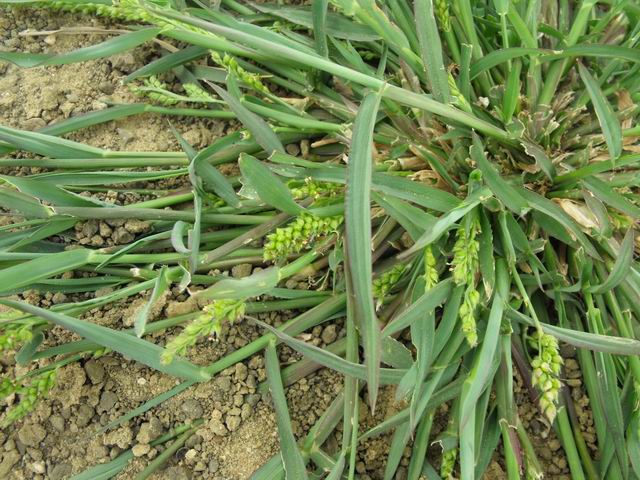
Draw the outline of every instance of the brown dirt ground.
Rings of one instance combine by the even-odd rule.
[[[111,459],[133,446],[137,456],[118,478],[125,480],[133,478],[164,448],[150,448],[147,443],[176,425],[201,417],[206,422],[169,461],[165,468],[151,478],[234,480],[245,479],[279,450],[275,422],[269,399],[259,393],[256,386],[266,378],[261,354],[221,372],[213,381],[197,385],[156,408],[105,434],[95,434],[98,428],[177,384],[176,380],[112,353],[74,363],[60,369],[56,387],[29,417],[0,432],[0,478],[46,480],[60,480]],[[156,46],[150,45],[111,58],[73,65],[24,70],[0,62],[0,124],[31,130],[83,112],[104,108],[108,102],[130,102],[136,99],[119,80],[157,55]],[[89,27],[100,30],[118,27],[103,20],[87,16],[22,9],[0,11],[0,49],[39,52],[65,51],[105,40],[105,34],[67,34],[25,35],[26,31],[51,31],[68,27]],[[117,150],[177,151],[178,147],[165,118],[155,115],[144,115],[97,126],[66,136],[95,146]],[[295,435],[304,436],[343,386],[339,375],[321,370],[292,385],[287,393]],[[520,381],[516,395],[525,425],[533,435],[548,478],[569,478],[566,461],[555,436],[546,432]],[[75,242],[98,246],[126,242],[146,228],[138,222],[86,222],[76,227]],[[256,328],[243,323],[226,329],[218,342],[202,341],[190,359],[199,364],[208,364],[260,336]],[[382,479],[390,437],[384,436],[368,441],[361,450],[357,468],[360,479]],[[194,147],[203,147],[234,126],[213,121],[172,118],[172,123]],[[85,314],[86,319],[115,328],[129,325],[136,310],[145,302],[140,295],[131,302],[111,305]],[[580,387],[580,373],[576,362],[567,361],[568,374],[572,381],[572,394],[586,435],[594,436],[587,400]],[[172,292],[157,306],[154,316],[162,319],[194,308],[181,293]],[[40,305],[89,299],[93,294],[72,295],[24,293],[22,299]],[[339,324],[315,328],[309,339],[320,345],[345,335]],[[386,389],[375,419],[363,417],[363,423],[371,426],[396,410],[392,390]],[[0,357],[0,372],[4,375],[19,375],[24,368],[14,364],[11,356]],[[70,333],[54,327],[46,341],[51,345],[75,339]],[[276,325],[294,315],[295,311],[261,315],[260,319]],[[492,461],[486,479],[506,478],[499,461]],[[446,407],[434,425],[434,435],[446,428]],[[112,200],[122,204],[143,199],[139,195],[117,196]],[[409,459],[407,451],[396,478],[404,479]],[[284,347],[279,354],[285,363],[298,357]],[[433,445],[428,454],[437,466],[440,448]],[[330,438],[327,445],[339,445],[340,428]],[[38,169],[15,170],[11,173],[32,173]]]

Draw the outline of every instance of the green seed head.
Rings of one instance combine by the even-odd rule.
[[[539,351],[537,356],[532,359],[531,363],[532,369],[532,384],[540,390],[541,396],[539,401],[541,409],[548,420],[553,424],[557,411],[557,403],[561,387],[561,383],[558,377],[562,366],[563,360],[559,353],[559,346],[556,338],[547,334],[539,334],[537,331],[533,336],[532,340],[537,344]]]
[[[56,370],[51,370],[34,377],[29,385],[20,385],[10,380],[4,379],[0,388],[0,392],[4,394],[5,396],[12,393],[16,393],[20,395],[20,399],[19,403],[9,410],[6,414],[2,423],[4,427],[8,426],[31,412],[39,399],[46,397],[55,384],[56,374]]]
[[[425,290],[428,290],[432,288],[438,283],[439,279],[439,275],[437,269],[437,264],[431,245],[424,248],[423,259],[425,272],[423,277],[425,281]]]
[[[203,313],[190,323],[178,336],[173,339],[166,345],[161,357],[161,361],[164,365],[172,362],[176,355],[184,355],[191,346],[195,345],[199,338],[211,335],[218,336],[220,333],[223,323],[233,323],[244,316],[246,305],[243,300],[215,300],[203,309]]]
[[[457,456],[457,449],[453,448],[445,452],[443,452],[440,470],[440,475],[444,480],[452,479],[455,467]]]
[[[384,299],[401,278],[406,269],[406,265],[402,264],[398,264],[384,273],[373,281],[373,294],[378,308],[383,304]]]
[[[316,239],[334,233],[343,222],[343,216],[325,217],[317,217],[306,213],[299,216],[286,227],[277,229],[274,233],[268,235],[264,248],[263,256],[265,260],[279,260],[287,257],[288,255],[299,252],[310,244]]]

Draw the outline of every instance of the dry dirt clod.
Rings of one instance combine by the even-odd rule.
[[[27,446],[36,447],[45,439],[46,435],[46,431],[41,425],[37,424],[26,423],[18,432],[18,437],[21,443]]]
[[[92,384],[99,384],[104,380],[105,372],[104,368],[99,361],[91,359],[84,366],[85,371],[90,380]]]

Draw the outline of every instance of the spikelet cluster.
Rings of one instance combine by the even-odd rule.
[[[172,97],[166,84],[162,82],[155,76],[151,76],[144,80],[145,87],[131,87],[131,91],[137,95],[141,96],[145,96],[156,103],[166,106],[171,106],[178,103],[178,99]]]
[[[211,56],[214,62],[227,70],[231,74],[235,76],[243,83],[247,86],[255,90],[268,94],[270,93],[269,89],[264,85],[259,75],[249,72],[240,66],[235,58],[227,54],[221,55],[217,52],[212,52]]]
[[[468,229],[462,224],[457,231],[457,236],[453,251],[454,255],[452,263],[453,276],[454,282],[458,285],[466,285],[462,303],[459,310],[459,314],[461,321],[461,327],[467,341],[471,347],[477,345],[476,310],[480,299],[480,295],[476,288],[476,276],[479,266],[479,243],[477,239],[477,235],[480,230],[480,225],[476,218],[471,224]]]
[[[233,323],[243,317],[245,313],[246,303],[242,300],[216,300],[202,309],[204,312],[183,329],[181,333],[167,344],[164,351],[161,356],[161,362],[168,365],[174,359],[176,355],[184,355],[189,347],[195,345],[199,338],[211,335],[219,335],[224,322]]]
[[[461,109],[469,113],[472,111],[471,106],[467,100],[464,96],[460,91],[453,76],[449,71],[448,76],[448,81],[450,93],[453,98],[453,104],[457,106]]]
[[[455,448],[450,449],[450,450],[443,452],[440,470],[440,475],[443,480],[452,479],[455,467],[457,456],[457,449]]]
[[[215,102],[216,100],[211,94],[199,86],[193,83],[187,83],[182,85],[187,95],[190,99],[194,101],[207,102]]]
[[[2,423],[4,428],[23,417],[32,411],[39,399],[46,397],[55,384],[56,374],[56,370],[50,370],[37,376],[27,385],[22,385],[5,378],[0,385],[0,394],[4,397],[16,393],[20,395],[20,400],[18,404],[6,412],[6,415]]]
[[[480,299],[480,293],[474,288],[467,288],[464,293],[462,302],[459,310],[459,314],[461,321],[461,329],[469,345],[473,347],[477,345],[478,337],[476,323],[476,312]]]
[[[44,1],[27,5],[40,7],[60,11],[76,12],[87,14],[93,14],[113,18],[119,20],[125,20],[135,22],[151,22],[154,18],[139,4],[138,0],[114,0],[112,5],[89,2],[66,0],[53,0],[51,1]],[[167,2],[164,0],[147,0],[157,6],[166,6]]]
[[[33,336],[31,324],[9,324],[5,329],[0,332],[0,353],[4,351],[15,349],[22,344],[29,341]]]
[[[540,390],[541,394],[539,401],[541,409],[548,420],[553,424],[557,411],[557,403],[561,385],[559,378],[563,360],[559,352],[559,346],[556,338],[550,335],[544,333],[540,335],[536,332],[534,339],[539,349],[537,356],[533,358],[531,365],[533,370],[532,375],[532,384]]]
[[[381,275],[373,281],[373,293],[376,303],[377,309],[381,306],[385,298],[401,278],[407,267],[403,264],[398,264]]]
[[[423,255],[424,273],[423,277],[425,281],[425,292],[432,288],[437,284],[439,280],[439,276],[437,268],[437,263],[431,245],[428,245],[424,250]]]
[[[265,260],[276,260],[284,258],[291,254],[299,252],[310,244],[317,238],[326,236],[332,233],[337,232],[344,219],[342,215],[327,217],[317,217],[311,214],[305,213],[299,216],[290,224],[283,228],[279,228],[273,233],[267,236],[267,240],[264,246],[264,251],[263,255]]]
[[[344,188],[337,184],[326,182],[317,182],[307,178],[303,185],[291,188],[291,194],[295,199],[314,198],[316,199],[324,196],[330,197],[341,193]]]
[[[439,23],[441,29],[445,32],[451,31],[451,21],[449,9],[449,0],[434,0],[434,9],[436,17]]]

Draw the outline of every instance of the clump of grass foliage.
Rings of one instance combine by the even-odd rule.
[[[1,345],[17,349],[17,363],[45,365],[3,385],[7,391],[25,391],[29,409],[40,381],[49,384],[57,367],[111,350],[183,380],[178,386],[107,426],[112,428],[251,355],[265,350],[268,382],[276,414],[282,451],[253,475],[253,479],[355,478],[356,449],[368,438],[393,431],[384,478],[393,479],[407,445],[412,449],[407,478],[482,477],[499,444],[508,478],[542,478],[543,472],[513,399],[514,367],[529,387],[541,418],[559,435],[573,479],[622,479],[640,477],[640,341],[640,270],[634,258],[636,240],[633,229],[640,216],[638,191],[640,71],[640,7],[635,1],[597,0],[315,0],[304,6],[257,4],[242,1],[154,0],[39,1],[3,0],[0,4],[74,11],[111,17],[128,25],[130,32],[63,55],[0,52],[0,58],[26,68],[84,61],[123,52],[160,36],[175,47],[126,78],[141,101],[75,117],[33,133],[0,126],[1,166],[38,166],[47,172],[26,176],[2,175],[0,205],[21,220],[0,229],[0,284],[9,313],[3,313]],[[183,153],[111,152],[63,139],[60,135],[92,125],[144,112],[238,120],[244,127],[198,152],[180,138]],[[328,367],[344,375],[344,389],[304,440],[294,440],[283,388],[311,368]],[[265,335],[209,366],[196,366],[183,357],[201,335],[218,332],[223,322],[281,309],[298,309],[301,314],[278,329],[259,323]],[[126,246],[104,249],[67,249],[46,240],[84,219],[148,219],[153,230]],[[588,449],[563,381],[562,344],[575,346],[595,424],[597,451]],[[154,199],[120,208],[76,193],[177,176],[188,177],[193,187],[186,191],[152,191]],[[147,291],[148,305],[137,314],[132,331],[110,329],[76,318],[84,312]],[[209,310],[147,323],[149,308],[168,288],[197,286],[200,300],[213,302]],[[113,291],[95,299],[43,309],[10,299],[8,295],[28,289],[81,293],[106,286]],[[358,424],[361,394],[373,411],[381,386],[391,384],[406,407],[366,432]],[[347,337],[324,350],[294,338],[311,327],[344,316]],[[265,268],[242,280],[206,275],[209,270],[250,262]],[[80,334],[84,340],[46,348],[40,346],[54,324]],[[167,350],[142,337],[186,322],[184,333]],[[323,275],[325,290],[300,291],[283,288],[285,278]],[[110,478],[132,458],[128,452],[110,463],[82,474],[77,478]],[[280,341],[303,354],[304,360],[282,371],[275,351]],[[434,414],[448,401],[448,429],[437,437],[431,434]],[[339,452],[327,451],[323,443],[341,421],[343,441]],[[223,177],[214,166],[238,161],[240,178]],[[442,460],[431,465],[424,452],[434,441],[443,446]],[[69,269],[96,273],[80,280],[59,277]],[[289,156],[283,145],[303,144],[302,156]],[[141,473],[141,478],[157,469],[174,449]],[[171,437],[185,438],[196,427],[187,424]],[[161,79],[169,71],[178,79],[173,88]],[[32,152],[27,158],[8,155],[15,150]],[[246,247],[263,238],[267,249]]]

